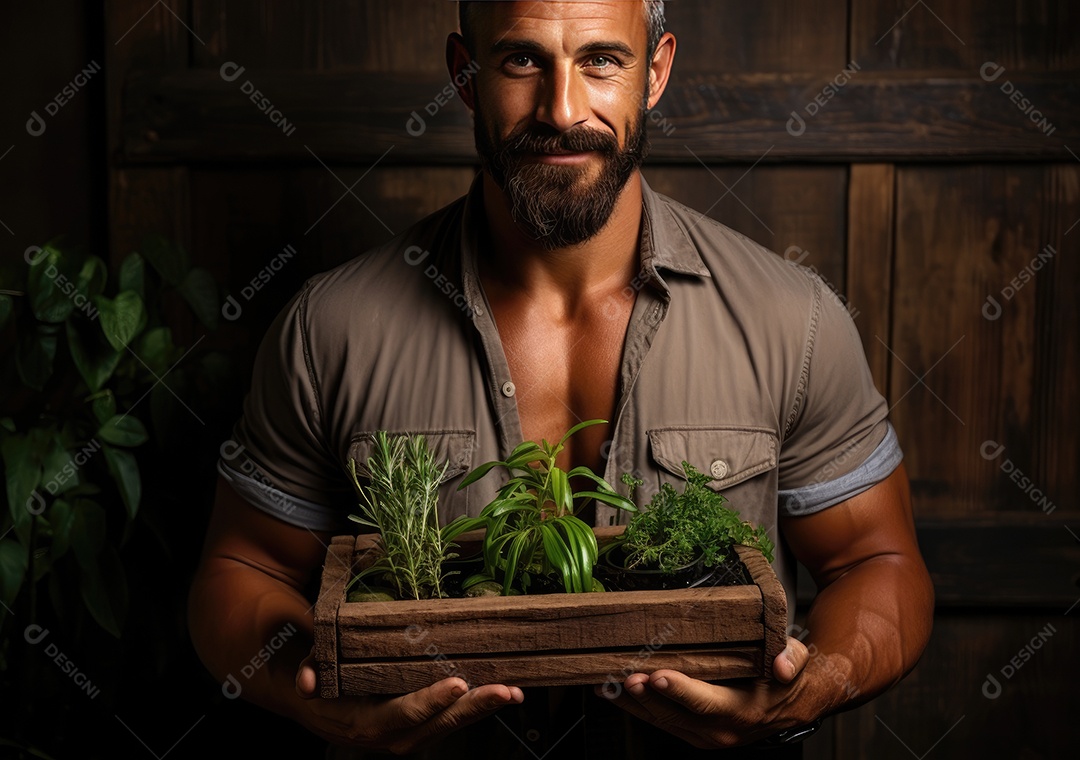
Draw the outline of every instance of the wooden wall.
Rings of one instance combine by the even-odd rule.
[[[887,396],[911,474],[921,540],[937,584],[939,603],[934,638],[916,672],[885,696],[833,720],[806,747],[807,757],[1060,756],[1076,742],[1077,697],[1071,682],[1080,665],[1080,507],[1070,498],[1080,490],[1080,313],[1080,7],[1062,0],[829,0],[738,3],[721,0],[672,0],[668,26],[680,39],[674,79],[652,119],[654,151],[645,173],[653,186],[818,271],[848,298],[879,387]],[[339,2],[180,0],[154,5],[110,0],[107,4],[111,249],[120,258],[149,231],[175,236],[236,294],[288,244],[300,253],[270,285],[245,302],[228,338],[251,348],[274,313],[308,275],[353,256],[462,194],[477,171],[467,111],[455,101],[425,113],[446,84],[442,51],[456,8],[444,0]],[[287,118],[291,132],[275,125],[242,91],[249,81]],[[1001,671],[1049,625],[1054,630],[1008,679]],[[425,117],[425,134],[413,137],[405,128],[414,110]],[[1043,115],[1031,120],[1009,94],[1017,91]],[[982,693],[989,674],[1002,684],[996,699]],[[834,97],[825,87],[843,79]]]

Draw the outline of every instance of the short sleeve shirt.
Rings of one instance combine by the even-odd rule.
[[[883,397],[875,389],[855,326],[843,303],[816,274],[775,254],[729,228],[654,191],[644,182],[639,274],[617,298],[635,299],[622,353],[612,440],[607,445],[605,479],[625,494],[623,472],[643,480],[636,497],[642,504],[666,482],[680,488],[685,460],[707,475],[744,519],[765,527],[777,547],[774,569],[788,593],[789,620],[794,618],[796,564],[777,529],[779,517],[809,514],[845,500],[885,478],[902,458]],[[503,483],[492,475],[458,491],[462,476],[479,463],[505,458],[522,438],[512,376],[477,272],[479,231],[483,221],[482,184],[478,177],[468,194],[382,245],[308,280],[272,323],[258,350],[251,385],[232,439],[224,443],[218,469],[252,504],[290,523],[317,531],[353,533],[346,515],[356,510],[357,496],[347,467],[351,459],[362,473],[376,432],[423,434],[439,458],[449,463],[438,506],[443,525],[459,515],[477,515]],[[600,506],[595,514],[598,526],[625,522],[626,514]],[[530,722],[527,713],[503,719]]]

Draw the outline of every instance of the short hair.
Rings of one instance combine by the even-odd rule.
[[[665,21],[665,9],[664,0],[642,0],[646,17],[647,33],[647,59],[651,60],[664,33]],[[481,4],[479,0],[459,0],[459,22],[462,35],[470,52],[475,56],[475,39],[474,35],[475,25],[475,17],[474,13],[477,6]]]

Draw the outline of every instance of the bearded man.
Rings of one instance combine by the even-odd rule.
[[[733,747],[728,757],[750,754],[882,693],[910,672],[928,643],[934,592],[917,546],[902,455],[849,315],[820,279],[725,227],[649,189],[639,170],[649,148],[644,117],[665,92],[677,43],[663,28],[663,3],[655,0],[461,3],[461,32],[449,35],[446,61],[463,101],[473,112],[482,170],[467,195],[379,247],[308,282],[275,320],[260,348],[250,392],[221,470],[218,493],[190,604],[192,637],[208,669],[223,681],[290,622],[302,632],[243,684],[243,697],[298,722],[329,741],[332,757],[367,757],[381,751],[437,757],[628,757]],[[793,609],[796,559],[807,567],[819,586],[801,642],[791,637],[769,680],[711,684],[672,670],[629,674],[619,690],[521,688],[498,684],[473,685],[455,676],[404,697],[318,699],[310,656],[312,591],[331,536],[344,530],[357,501],[343,462],[367,462],[373,432],[422,433],[451,468],[440,492],[440,518],[479,513],[498,487],[486,478],[459,493],[456,486],[471,465],[504,458],[520,440],[553,440],[586,418],[609,420],[573,436],[559,464],[587,465],[615,484],[625,471],[644,481],[640,494],[681,480],[684,459],[706,473],[746,520],[765,527],[777,545],[776,568]],[[603,505],[585,517],[599,526],[626,518]]]

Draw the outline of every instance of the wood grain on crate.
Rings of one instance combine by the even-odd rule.
[[[708,681],[770,674],[772,659],[785,647],[786,596],[769,563],[754,549],[735,547],[755,584],[660,591],[640,591],[356,603],[345,602],[345,587],[352,573],[370,564],[378,554],[375,536],[336,537],[328,550],[315,616],[316,656],[322,697],[370,693],[400,693],[424,687],[455,674],[472,683],[506,683],[524,687],[619,682],[630,672],[671,668]],[[458,539],[463,554],[476,548],[481,534],[474,532]],[[601,543],[623,530],[617,527],[595,529]]]

